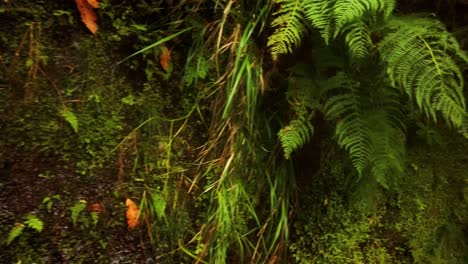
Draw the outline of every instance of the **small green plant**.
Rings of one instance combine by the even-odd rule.
[[[56,202],[61,200],[61,196],[57,194],[58,195],[49,196],[45,197],[42,202],[41,205],[41,206],[45,206],[45,207],[49,213],[50,213],[55,202]]]
[[[38,218],[37,216],[33,215],[27,215],[27,220],[22,223],[16,223],[14,227],[10,230],[6,243],[8,245],[12,243],[16,238],[22,235],[25,229],[28,230],[26,229],[34,230],[40,233],[43,229],[44,225],[43,221]]]
[[[65,108],[61,110],[60,109],[60,114],[70,125],[75,133],[78,133],[78,120],[76,116],[70,109]]]
[[[87,204],[87,201],[83,200],[81,200],[76,203],[70,208],[72,221],[73,222],[73,226],[76,226],[78,219],[82,211],[86,208]]]
[[[99,220],[99,212],[84,212],[88,205],[88,202],[85,200],[80,200],[74,204],[69,210],[71,211],[71,216],[72,222],[74,227],[77,227],[78,222],[86,228],[90,226],[90,222],[94,228],[97,224]]]

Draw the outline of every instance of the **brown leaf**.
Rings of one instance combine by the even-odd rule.
[[[171,52],[168,48],[164,46],[164,47],[161,48],[160,60],[160,64],[163,69],[167,72],[169,65],[170,58]]]
[[[90,5],[94,8],[97,9],[95,8],[99,8],[99,1],[97,0],[87,0],[87,1],[89,4]]]
[[[137,206],[130,198],[126,198],[126,202],[125,203],[127,207],[126,215],[128,227],[130,229],[132,229],[136,227],[140,224],[140,222],[138,218],[138,214],[139,210]]]
[[[94,34],[95,34],[98,28],[97,21],[97,17],[93,9],[93,5],[92,5],[86,0],[75,0],[76,4],[81,16],[81,18],[83,22],[90,31]],[[98,4],[95,0],[92,4]]]
[[[101,213],[103,210],[103,205],[101,203],[97,202],[93,203],[88,205],[88,210],[91,212]]]

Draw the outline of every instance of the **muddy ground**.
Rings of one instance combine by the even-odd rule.
[[[132,230],[128,230],[125,215],[124,195],[120,194],[117,189],[116,177],[112,176],[113,172],[99,173],[93,178],[88,178],[75,174],[72,169],[56,164],[52,158],[47,159],[36,157],[17,157],[4,162],[0,177],[0,235],[3,244],[0,253],[0,263],[160,263],[151,248],[143,226]],[[27,228],[7,246],[6,241],[10,231],[14,226],[23,223],[28,215],[34,215],[44,222],[44,227],[42,232]],[[85,200],[87,207],[79,215],[74,225],[71,215],[73,206]],[[92,211],[98,215],[97,223],[93,224],[91,215]]]

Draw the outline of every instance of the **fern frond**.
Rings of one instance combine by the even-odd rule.
[[[292,49],[300,44],[309,24],[318,29],[321,35],[327,44],[340,35],[344,35],[350,51],[355,58],[362,58],[367,56],[371,41],[369,26],[373,17],[380,17],[384,19],[388,18],[394,9],[395,4],[395,0],[277,0],[281,8],[273,15],[276,17],[270,25],[276,29],[270,37],[268,43],[274,60],[276,60],[279,54],[284,54],[292,51]]]
[[[335,119],[339,119],[335,132],[338,144],[349,152],[352,161],[354,166],[360,175],[371,163],[372,144],[371,137],[371,128],[370,128],[366,118],[359,110],[359,97],[351,92],[341,95],[335,96],[329,99],[325,106],[327,117]]]
[[[25,227],[25,225],[24,224],[20,224],[18,223],[11,229],[8,235],[8,237],[6,243],[8,245],[12,243],[15,239],[16,238],[22,234]]]
[[[75,114],[71,110],[67,108],[64,108],[60,110],[60,114],[70,125],[75,133],[78,133],[78,120]]]
[[[341,33],[343,29],[345,29],[348,24],[356,22],[363,21],[367,17],[377,16],[381,16],[385,19],[392,13],[395,6],[395,0],[337,0],[333,9],[333,16],[336,21],[336,27],[334,37]]]
[[[80,200],[80,201],[76,203],[70,208],[72,221],[73,225],[76,226],[78,219],[79,216],[82,211],[86,208],[87,204],[88,203],[84,200]]]
[[[386,87],[384,82],[373,84],[369,83],[370,87],[366,87],[356,80],[350,78],[346,81],[345,77],[341,74],[343,92],[337,95],[332,96],[325,104],[325,113],[327,118],[337,120],[336,131],[337,140],[339,145],[348,151],[354,166],[360,175],[369,169],[379,183],[385,186],[390,175],[402,171],[402,167],[404,148],[404,125],[402,122],[399,97],[397,90],[390,87]]]
[[[376,114],[373,119],[371,119],[374,125],[373,144],[374,144],[373,149],[371,172],[378,183],[385,187],[389,187],[389,180],[394,176],[402,173],[404,169],[403,164],[405,154],[404,139],[404,134],[400,128],[392,125],[391,117],[388,116],[390,112],[385,111]]]
[[[28,216],[26,221],[25,222],[25,223],[28,227],[33,229],[37,231],[38,232],[42,232],[44,225],[43,221],[34,215],[29,215],[31,216]]]
[[[299,118],[291,121],[289,125],[281,129],[278,133],[278,137],[281,143],[284,153],[284,158],[289,159],[292,153],[296,150],[300,148],[309,141],[313,133],[314,129],[310,121],[304,116],[299,116]]]
[[[306,17],[311,23],[315,27],[320,31],[322,36],[327,44],[334,39],[341,35],[345,37],[345,42],[350,52],[352,58],[358,59],[367,57],[372,43],[370,35],[371,35],[370,27],[376,22],[374,18],[379,18],[385,21],[391,14],[395,6],[395,0],[306,0],[304,5]]]
[[[467,63],[468,58],[458,45],[457,41],[445,28],[443,24],[436,20],[411,16],[392,19],[387,26],[389,33],[381,42],[379,48],[382,59],[387,63],[387,73],[393,84],[403,89],[416,103],[421,110],[430,118],[437,122],[437,114],[440,113],[448,123],[460,128],[467,115],[463,89],[463,77],[460,69],[455,61],[455,57]]]
[[[347,33],[345,39],[350,54],[352,58],[357,59],[364,59],[369,55],[369,51],[372,46],[372,41],[370,35],[369,27],[364,22],[360,21],[347,26]]]
[[[464,137],[468,139],[468,115],[464,120],[461,126],[460,127],[458,132],[464,136]]]
[[[306,31],[306,27],[307,23],[304,19],[303,8],[303,0],[279,0],[276,2],[280,5],[280,9],[273,14],[276,18],[272,21],[271,26],[276,29],[273,34],[269,37],[267,45],[270,49],[271,54],[274,60],[276,60],[280,54],[284,54],[291,53],[294,48],[300,45],[302,39]]]
[[[334,32],[334,28],[333,9],[336,0],[329,0],[331,1],[323,0],[304,0],[304,10],[306,19],[310,21],[312,25],[320,31],[322,37],[327,45],[332,38]]]

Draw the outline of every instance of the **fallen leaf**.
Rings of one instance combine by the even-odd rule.
[[[95,203],[91,203],[93,204],[88,205],[88,210],[91,212],[101,213],[103,210],[103,205],[101,203],[97,202]]]
[[[167,72],[169,65],[171,51],[166,47],[164,45],[161,49],[160,60],[160,64],[163,69]]]
[[[93,0],[89,1],[85,0],[75,0],[76,4],[81,16],[81,18],[83,22],[90,31],[94,34],[95,34],[98,28],[97,21],[97,17],[94,11],[94,6],[98,6],[98,5],[97,1]]]
[[[87,1],[92,7],[96,9],[97,8],[99,8],[99,4],[98,0],[87,0]]]
[[[126,202],[125,203],[127,207],[126,215],[128,227],[130,229],[132,229],[136,227],[140,224],[140,222],[138,218],[138,214],[139,210],[137,206],[130,198],[126,198]]]

